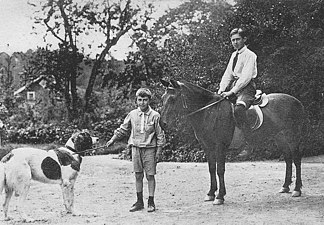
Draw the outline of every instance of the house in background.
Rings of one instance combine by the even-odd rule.
[[[44,78],[44,76],[40,76],[25,85],[14,92],[14,96],[19,100],[19,108],[23,108],[27,111],[32,112],[35,119],[40,118],[44,121],[44,122],[48,120],[51,113],[49,110],[54,107],[51,101],[49,90],[45,88],[46,84],[46,82]]]
[[[14,92],[14,96],[19,98],[19,97],[23,99],[26,103],[32,106],[36,105],[38,101],[38,103],[43,100],[44,96],[44,92],[46,92],[45,86],[46,84],[44,78],[44,76],[40,76],[24,86],[20,88]],[[36,92],[37,94],[37,99],[36,96]]]

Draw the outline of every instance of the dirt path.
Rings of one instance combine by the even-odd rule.
[[[94,156],[84,158],[80,175],[76,183],[75,198],[75,208],[85,214],[81,216],[66,215],[63,210],[61,192],[59,186],[33,183],[25,206],[29,215],[40,220],[32,224],[55,224],[66,225],[77,224],[81,225],[88,224],[94,225],[113,224],[169,224],[198,224],[282,224],[324,224],[324,157],[317,157],[306,159],[302,167],[303,183],[304,184],[302,198],[293,198],[288,194],[279,194],[278,191],[283,183],[285,166],[283,162],[255,162],[227,163],[226,168],[226,175],[227,195],[223,206],[213,206],[211,202],[202,202],[209,187],[209,175],[206,163],[160,163],[158,166],[156,200],[157,212],[148,214],[145,210],[139,212],[129,213],[129,207],[135,202],[135,188],[131,162],[115,159],[111,156]],[[17,212],[13,210],[18,200],[14,198],[10,207],[10,215],[17,218]],[[24,224],[18,221],[5,222],[1,219],[0,224]],[[144,197],[147,197],[147,183],[145,183]]]

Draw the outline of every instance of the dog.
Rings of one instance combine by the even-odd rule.
[[[32,180],[50,184],[59,184],[61,187],[63,195],[63,201],[67,213],[75,214],[73,205],[74,199],[74,185],[80,169],[82,158],[87,150],[91,149],[94,142],[98,141],[98,138],[92,138],[87,130],[75,132],[70,138],[65,145],[66,146],[47,151],[40,149],[28,147],[16,148],[3,157],[0,163],[0,193],[5,189],[5,200],[3,205],[4,217],[5,221],[11,219],[8,215],[9,202],[13,194],[19,197],[19,206],[23,206],[29,190]],[[35,221],[31,218],[28,218],[23,209],[19,211],[22,221],[31,222]]]

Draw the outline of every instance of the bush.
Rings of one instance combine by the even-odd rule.
[[[36,144],[45,144],[52,143],[65,144],[66,142],[77,129],[76,125],[65,125],[43,124],[31,124],[25,128],[20,128],[10,127],[7,131],[7,141],[10,143]]]

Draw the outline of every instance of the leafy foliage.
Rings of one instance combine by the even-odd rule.
[[[132,24],[133,31],[132,40],[137,47],[137,51],[131,52],[126,60],[122,71],[118,71],[115,63],[103,63],[94,68],[91,83],[99,73],[103,78],[102,87],[107,88],[102,95],[91,92],[91,84],[89,88],[92,111],[87,118],[94,123],[91,129],[104,140],[108,139],[128,112],[136,106],[132,97],[139,86],[148,86],[155,91],[153,108],[159,110],[163,89],[158,82],[162,78],[183,79],[195,83],[213,91],[217,90],[219,82],[229,59],[232,49],[229,38],[229,31],[235,27],[243,27],[249,31],[248,45],[258,56],[258,76],[257,81],[258,87],[267,93],[274,92],[282,92],[290,94],[302,101],[309,115],[311,122],[310,134],[303,147],[305,155],[324,154],[324,131],[323,127],[324,99],[323,79],[324,39],[324,0],[303,0],[299,1],[287,0],[237,0],[233,6],[222,0],[211,1],[191,0],[185,2],[178,7],[169,11],[152,23],[152,18],[146,15],[139,20],[132,17],[138,12],[136,8],[123,11],[118,5],[110,5],[99,12],[98,4],[94,2],[82,6],[67,0],[67,11],[73,14],[71,20],[79,23],[73,29],[77,38],[89,31],[95,31],[113,35],[117,39],[106,39],[106,44],[99,43],[105,50],[101,56],[101,61],[105,56],[110,48],[106,48],[115,43],[126,29]],[[180,120],[178,126],[173,130],[167,130],[167,144],[162,158],[166,161],[205,161],[204,154],[194,136],[191,129],[184,120]],[[254,160],[278,158],[280,154],[272,143],[267,143],[261,148],[254,151],[252,156]],[[126,22],[110,26],[110,31],[103,23],[109,19]],[[236,149],[229,153],[228,161],[235,159]],[[59,69],[60,63],[51,66]],[[49,16],[53,16],[55,12],[49,12]],[[63,67],[68,66],[63,59]],[[34,134],[31,128],[29,133]],[[56,58],[52,63],[58,62]]]
[[[27,126],[23,128],[13,128],[8,130],[7,139],[10,143],[16,143],[33,144],[56,143],[63,145],[71,136],[77,129],[77,126],[69,125],[65,126],[61,125],[49,124],[36,124],[38,125],[32,124],[34,125]]]

